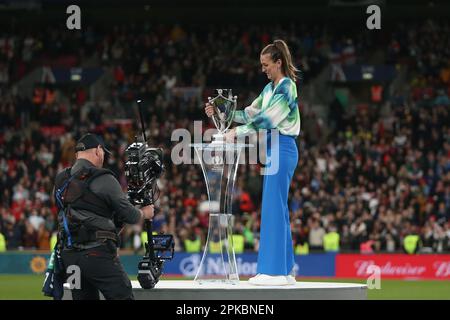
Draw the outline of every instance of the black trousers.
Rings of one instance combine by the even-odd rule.
[[[80,289],[72,289],[72,296],[74,300],[99,300],[99,290],[107,300],[134,300],[131,283],[118,257],[115,246],[102,245],[94,248],[83,250],[63,250],[61,256],[66,269],[72,265],[79,266],[81,275]]]

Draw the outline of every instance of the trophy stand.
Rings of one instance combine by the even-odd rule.
[[[212,281],[234,284],[238,284],[239,280],[232,236],[234,221],[232,211],[233,190],[240,156],[242,149],[250,145],[231,143],[220,143],[215,142],[208,144],[192,144],[199,159],[205,180],[207,189],[210,210],[209,217],[209,225],[207,238],[202,258],[194,280],[194,281],[201,283]]]

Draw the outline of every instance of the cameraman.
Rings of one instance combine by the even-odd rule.
[[[65,190],[61,193],[55,192],[55,198],[61,198],[65,215],[59,215],[59,244],[62,251],[61,256],[65,270],[72,265],[78,266],[81,274],[80,289],[72,289],[72,296],[74,300],[99,300],[99,290],[106,299],[134,299],[131,283],[118,257],[119,237],[117,230],[123,223],[134,224],[140,223],[144,219],[151,219],[155,213],[152,205],[147,206],[137,209],[129,202],[114,174],[110,170],[102,169],[105,152],[111,153],[105,147],[103,140],[98,136],[88,133],[79,140],[75,148],[76,152],[76,161],[72,167],[64,170],[57,175],[55,183],[55,190]]]

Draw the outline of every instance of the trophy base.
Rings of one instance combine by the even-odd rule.
[[[203,278],[205,279],[198,280],[194,280],[194,283],[196,283],[200,285],[217,284],[225,284],[236,285],[240,283],[239,280],[240,279],[234,279],[208,278]]]
[[[205,283],[214,282],[230,284],[235,284],[239,283],[239,278],[232,237],[232,228],[234,224],[234,217],[232,214],[224,213],[209,213],[209,223],[208,234],[202,258],[198,267],[194,282],[199,283]],[[212,268],[213,264],[216,268]]]
[[[219,134],[215,134],[213,135],[212,144],[224,144],[226,142],[225,139],[225,135],[220,133]]]

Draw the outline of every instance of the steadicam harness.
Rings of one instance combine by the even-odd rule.
[[[119,239],[116,233],[110,231],[92,228],[81,221],[74,216],[72,210],[84,210],[93,214],[109,219],[113,220],[113,214],[111,210],[102,199],[90,190],[89,185],[96,178],[105,174],[114,174],[110,170],[94,168],[84,168],[71,175],[71,168],[68,168],[56,177],[55,196],[56,203],[59,211],[59,218],[63,228],[60,233],[60,237],[64,246],[68,248],[76,247],[81,248],[86,244],[100,241],[111,240],[118,244]]]

